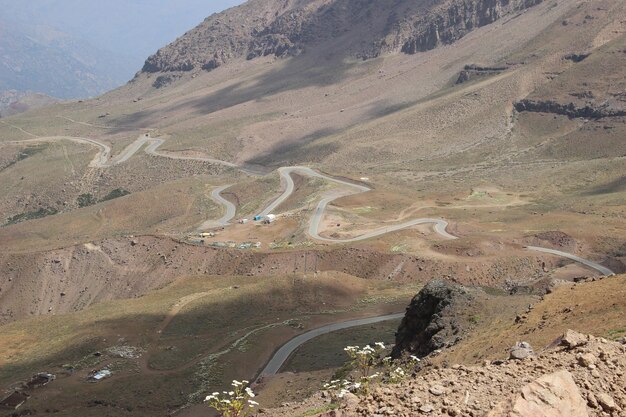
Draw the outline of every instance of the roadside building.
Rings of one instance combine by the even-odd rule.
[[[273,223],[276,219],[276,215],[272,214],[269,214],[263,217],[263,222],[264,224],[268,224]]]

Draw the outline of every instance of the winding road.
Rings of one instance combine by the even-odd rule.
[[[291,174],[296,173],[306,176],[323,179],[344,187],[344,189],[331,191],[321,199],[311,217],[308,230],[309,236],[315,240],[332,243],[351,243],[373,238],[421,224],[433,224],[435,232],[446,239],[458,239],[447,231],[448,223],[443,219],[425,218],[417,218],[403,223],[382,227],[359,236],[345,239],[339,239],[324,237],[319,235],[320,224],[328,205],[335,200],[342,197],[372,191],[369,187],[322,174],[308,167],[302,166],[280,167],[278,171],[284,188],[282,193],[259,214],[264,215],[272,213],[293,194],[295,187]],[[242,166],[229,162],[207,157],[177,155],[157,150],[165,141],[161,138],[150,137],[148,133],[143,134],[127,147],[116,157],[111,156],[111,147],[105,143],[90,138],[63,136],[40,137],[17,126],[11,125],[2,121],[5,124],[34,137],[19,141],[3,142],[9,144],[19,144],[43,142],[51,142],[63,140],[94,146],[98,148],[98,152],[88,166],[95,168],[107,168],[126,162],[145,146],[144,152],[150,155],[178,160],[190,160],[207,162],[237,169],[252,175],[261,175],[262,173],[248,166]],[[224,185],[213,190],[210,197],[218,204],[224,207],[224,215],[219,220],[206,220],[197,230],[205,230],[211,227],[228,225],[236,214],[236,207],[220,195],[231,185]],[[569,253],[547,248],[529,246],[527,249],[564,257],[576,261],[605,275],[615,275],[610,269],[596,263]],[[75,123],[83,123],[72,120],[66,119]]]
[[[582,264],[599,272],[605,276],[612,276],[616,274],[613,271],[606,267],[594,262],[569,253],[557,250],[547,248],[532,246],[527,246],[526,249],[555,255],[567,258]]]
[[[442,236],[449,239],[457,239],[457,237],[450,234],[446,231],[448,224],[446,221],[440,219],[420,218],[411,220],[403,223],[380,228],[352,238],[344,239],[329,238],[320,236],[319,231],[321,221],[328,205],[336,199],[347,196],[371,191],[370,187],[335,178],[320,173],[308,167],[302,166],[293,166],[291,167],[281,167],[278,170],[284,189],[281,195],[276,199],[259,214],[265,216],[273,212],[293,194],[295,185],[291,174],[295,173],[310,177],[319,178],[348,188],[344,190],[338,191],[332,191],[320,201],[311,217],[308,230],[309,236],[316,240],[333,243],[348,243],[361,241],[408,228],[420,224],[431,223],[435,225],[435,231]]]
[[[206,230],[213,227],[222,227],[228,225],[235,216],[236,212],[236,206],[232,203],[221,196],[221,193],[232,185],[224,185],[214,189],[211,193],[211,198],[218,204],[224,207],[225,211],[224,215],[220,219],[216,220],[208,220],[201,224],[198,228],[199,231]]]
[[[322,174],[308,167],[300,166],[278,168],[283,188],[282,193],[259,214],[267,215],[275,211],[293,194],[295,187],[291,174],[295,173],[314,178],[320,178],[343,187],[330,191],[323,195],[310,219],[308,234],[315,240],[332,243],[350,243],[372,238],[422,224],[433,224],[436,233],[447,239],[457,239],[457,237],[447,232],[448,222],[442,219],[426,218],[418,218],[403,223],[382,227],[355,237],[344,239],[337,239],[320,236],[319,231],[321,222],[328,205],[339,198],[371,191],[369,187]],[[259,175],[260,173],[246,166],[241,166],[228,162],[206,157],[182,156],[159,151],[159,147],[165,143],[163,139],[150,137],[149,134],[143,134],[116,156],[111,156],[111,147],[105,143],[89,138],[62,136],[39,137],[16,126],[9,125],[34,138],[4,143],[19,144],[65,140],[97,147],[98,151],[88,166],[95,168],[107,168],[126,162],[144,147],[145,154],[178,160],[190,160],[207,162],[237,169],[252,175]],[[303,344],[316,337],[339,330],[402,318],[404,313],[393,314],[329,324],[309,331],[295,337],[279,348],[261,372],[260,376],[275,375],[292,354]],[[236,215],[236,206],[220,195],[232,185],[223,185],[212,190],[211,197],[216,203],[224,208],[224,215],[218,220],[206,220],[197,230],[205,230],[211,227],[228,225]],[[526,249],[564,257],[580,263],[606,276],[615,275],[610,269],[591,261],[566,252],[542,247],[528,246]],[[158,329],[164,330],[172,319],[185,304],[206,294],[202,293],[181,300],[173,309]],[[257,329],[242,337],[242,341],[260,329]],[[228,351],[228,350],[215,354],[213,360]],[[147,359],[144,365],[148,370]]]
[[[366,325],[403,318],[406,313],[397,313],[388,315],[359,319],[336,323],[329,324],[316,329],[311,330],[293,338],[283,345],[273,356],[261,372],[259,376],[266,376],[275,375],[293,353],[297,349],[302,345],[308,341],[319,336],[340,330]]]

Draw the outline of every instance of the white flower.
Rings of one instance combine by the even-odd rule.
[[[233,396],[235,393],[233,391],[231,391],[227,393],[229,394],[227,395]]]
[[[245,390],[249,397],[254,398],[255,396],[255,395],[251,388],[247,387]]]
[[[356,389],[359,389],[360,388],[362,384],[360,382],[356,382],[358,383],[355,383],[353,387]]]
[[[260,404],[257,402],[252,400],[248,400],[249,405],[252,406],[257,406]]]
[[[216,399],[216,397],[212,395],[210,395],[205,398],[205,402],[207,402],[211,400]]]
[[[342,389],[337,395],[337,397],[342,398],[347,394],[349,393],[349,391],[345,389]]]
[[[236,380],[233,380],[232,384],[230,384],[234,387],[237,387],[243,385],[242,383]]]
[[[215,396],[219,396],[220,395],[219,392],[213,392],[212,395]]]
[[[227,399],[223,399],[222,402],[226,404],[231,404],[231,401]]]
[[[411,354],[410,359],[417,362],[418,362],[422,361],[417,357],[413,355],[412,356]]]
[[[381,349],[385,349],[385,347],[384,343],[380,342],[376,342],[375,345],[379,346]]]

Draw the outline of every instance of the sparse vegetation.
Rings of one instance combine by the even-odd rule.
[[[88,193],[85,193],[78,196],[77,201],[78,206],[82,208],[90,206],[96,204],[97,202],[95,198],[92,194]]]
[[[47,148],[47,145],[41,144],[43,145],[30,146],[23,149],[18,153],[17,160],[20,161],[28,158],[41,152]]]
[[[125,196],[131,194],[130,191],[121,188],[117,188],[108,193],[108,194],[100,199],[100,202],[103,202],[111,200]]]
[[[214,392],[205,398],[205,403],[218,412],[221,417],[244,417],[248,415],[253,408],[260,404],[251,399],[255,397],[253,390],[247,386],[250,381],[240,381],[234,380],[232,383],[232,391]]]
[[[625,335],[626,335],[626,327],[622,328],[610,330],[607,332],[609,337],[615,339],[617,339]]]
[[[31,220],[37,219],[56,214],[58,213],[58,210],[54,208],[41,208],[36,211],[32,211],[19,214],[15,215],[11,217],[6,221],[5,225],[10,225],[15,224],[26,221]]]

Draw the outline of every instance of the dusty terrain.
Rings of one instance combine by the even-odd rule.
[[[63,376],[32,395],[25,407],[39,415],[47,409],[60,415],[168,415],[183,407],[190,417],[206,412],[198,401],[210,386],[221,390],[231,377],[251,379],[281,343],[311,327],[339,320],[402,311],[421,286],[437,277],[485,292],[475,310],[465,316],[471,331],[463,341],[435,359],[468,364],[501,357],[520,337],[543,348],[567,327],[604,337],[623,328],[623,294],[617,285],[624,277],[568,286],[586,277],[599,278],[602,273],[563,257],[526,250],[526,245],[558,250],[596,262],[618,274],[626,271],[626,141],[624,93],[626,86],[626,5],[618,0],[415,2],[378,3],[336,0],[295,1],[253,0],[224,14],[215,15],[146,61],[146,65],[130,84],[90,101],[60,103],[0,120],[0,326],[2,347],[0,388],[10,391],[15,383],[47,369]],[[302,399],[333,372],[310,365],[319,361],[336,366],[336,347],[355,338],[348,332],[330,337],[327,349],[305,347],[287,368],[301,372],[281,375],[263,385],[265,405]],[[279,220],[269,225],[236,222],[264,212],[287,186],[278,168],[303,165],[324,178],[292,172],[294,190],[275,210]],[[446,222],[447,237],[428,222],[359,241],[344,241],[421,217]],[[228,210],[212,193],[223,186],[221,197],[235,206],[235,216],[201,237],[202,226],[224,217]],[[110,365],[115,375],[99,384],[85,384],[88,371]],[[205,366],[212,354],[229,358],[215,375]],[[115,345],[137,348],[129,359],[107,351]],[[370,189],[350,193],[341,181]],[[315,215],[319,220],[319,237],[309,232]],[[319,201],[341,194],[318,213]],[[389,328],[377,327],[367,334],[384,336]]]
[[[338,409],[322,416],[398,415],[483,416],[490,412],[492,417],[513,415],[536,416],[551,409],[555,415],[621,416],[626,405],[624,389],[624,335],[626,331],[624,316],[624,275],[596,281],[590,281],[573,286],[569,285],[556,288],[554,292],[532,302],[530,310],[523,314],[522,323],[511,316],[512,309],[505,308],[501,295],[474,300],[473,304],[483,304],[479,310],[474,311],[466,306],[447,312],[443,316],[459,318],[479,312],[480,318],[472,320],[476,327],[470,331],[457,344],[426,356],[408,379],[399,383],[376,383],[370,394],[347,397],[339,402]],[[266,410],[265,414],[273,416],[300,415],[318,415],[329,406],[330,395],[318,391],[305,401]],[[281,387],[303,387],[302,378],[286,374],[282,380],[276,379],[268,383],[270,391],[280,391]],[[534,353],[524,359],[510,359],[511,347],[522,340],[534,347]],[[590,337],[571,333],[561,342],[563,336],[572,326],[595,335]],[[573,384],[563,385],[564,381],[553,374],[566,371],[571,374]],[[326,378],[331,379],[337,374],[335,368],[326,370]],[[519,414],[503,412],[514,403]],[[516,299],[519,309],[531,299]],[[545,378],[537,385],[529,385],[540,378]],[[268,400],[267,406],[277,405]]]

